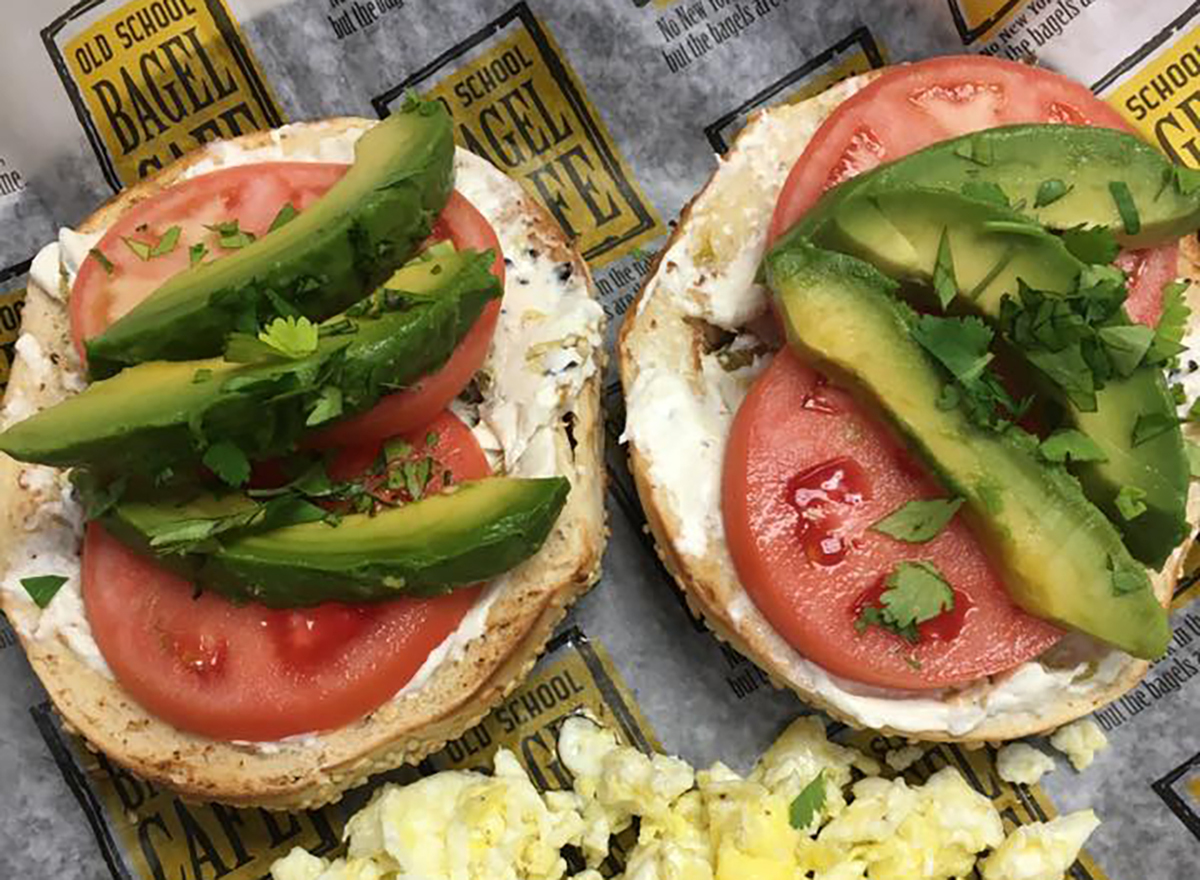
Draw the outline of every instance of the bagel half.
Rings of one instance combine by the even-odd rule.
[[[927,693],[883,690],[835,678],[789,645],[756,607],[738,580],[724,537],[720,508],[721,466],[725,443],[737,406],[771,355],[766,352],[739,369],[724,370],[711,353],[714,339],[737,334],[751,354],[771,344],[754,334],[755,320],[765,309],[767,292],[754,281],[775,203],[788,173],[828,114],[880,74],[876,71],[851,78],[806,101],[762,110],[751,118],[704,187],[682,211],[676,229],[658,257],[622,327],[617,348],[620,376],[626,395],[626,429],[631,470],[660,556],[692,607],[715,634],[760,666],[778,687],[789,687],[808,703],[849,724],[918,739],[972,742],[995,742],[1037,733],[1069,722],[1120,696],[1139,682],[1150,665],[1074,633],[1034,661],[959,689]],[[1166,605],[1184,568],[1190,538],[1151,579],[1158,599]],[[1191,236],[1182,245],[1179,276],[1200,280],[1200,249]],[[1200,518],[1200,491],[1191,486],[1187,516],[1194,529]],[[1198,328],[1199,293],[1189,290],[1193,332]]]
[[[67,726],[115,762],[147,780],[193,799],[281,809],[309,808],[332,801],[376,772],[421,759],[473,726],[522,681],[570,604],[597,580],[605,538],[600,393],[603,321],[586,265],[551,217],[514,182],[484,161],[460,150],[456,157],[456,184],[492,223],[511,261],[506,285],[555,278],[552,289],[538,290],[546,312],[569,305],[589,320],[568,379],[573,383],[538,436],[539,460],[531,463],[517,449],[499,449],[512,473],[562,474],[572,482],[568,502],[540,553],[489,585],[470,640],[439,657],[437,651],[400,694],[358,721],[343,728],[262,744],[218,741],[180,731],[143,710],[81,647],[91,637],[78,626],[42,626],[44,616],[82,610],[76,577],[42,613],[13,581],[55,529],[75,535],[72,564],[78,567],[78,514],[64,498],[61,474],[0,456],[0,604],[19,634],[30,661]],[[372,124],[369,120],[345,118],[293,125],[200,148],[105,205],[80,225],[80,233],[98,233],[136,204],[187,177],[229,165],[273,160],[350,161],[353,139]],[[5,398],[9,422],[52,404],[81,389],[80,366],[70,339],[65,290],[49,291],[36,284],[36,268],[24,315],[23,334]],[[495,343],[484,368],[496,372],[484,399],[508,392]],[[505,322],[519,333],[521,316],[510,306],[502,316],[496,342],[506,340]],[[569,278],[547,269],[570,263]]]

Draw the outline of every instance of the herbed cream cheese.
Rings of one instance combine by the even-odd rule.
[[[527,218],[512,213],[512,207],[525,197],[520,185],[481,159],[460,149],[455,156],[456,188],[488,219],[497,233],[506,262],[506,280],[502,307],[493,343],[483,367],[482,403],[454,406],[456,413],[469,423],[496,471],[531,477],[557,474],[554,427],[573,407],[587,380],[596,374],[603,337],[603,309],[590,295],[586,279],[569,263],[558,262],[536,244]],[[83,607],[79,579],[83,515],[63,472],[38,466],[22,466],[21,479],[36,501],[37,513],[30,518],[22,545],[11,550],[14,561],[0,588],[19,597],[21,610],[12,621],[27,638],[63,640],[87,665],[108,678],[113,678],[92,636]],[[183,180],[227,166],[282,159],[351,163],[354,145],[370,122],[298,148],[288,140],[289,127],[271,132],[271,143],[252,149],[228,141],[210,148],[210,155],[181,174]],[[43,247],[30,267],[31,295],[45,294],[63,305],[81,265],[105,233],[85,234],[62,228],[58,241]],[[442,664],[456,662],[469,643],[484,633],[491,608],[509,581],[504,575],[492,582],[455,631],[430,654],[413,678],[393,697],[397,700],[423,687]],[[57,381],[68,391],[84,387],[78,372],[69,365],[52,363],[35,337],[25,333],[17,344],[18,357],[27,363],[37,383]],[[58,572],[69,578],[43,611],[35,607],[19,582],[22,578]],[[10,392],[0,413],[0,425],[11,424],[35,413],[34,404]],[[238,744],[265,753],[313,745],[315,735],[305,734],[276,742]]]
[[[765,290],[754,280],[775,202],[790,169],[827,112],[866,84],[858,77],[839,84],[810,103],[781,106],[752,120],[729,155],[721,158],[714,180],[696,201],[681,235],[662,256],[639,304],[639,315],[653,299],[666,298],[678,312],[735,333],[765,308]],[[720,509],[720,487],[725,445],[738,406],[768,356],[739,371],[724,371],[713,354],[701,354],[698,382],[680,375],[678,366],[654,352],[638,353],[638,376],[627,391],[624,441],[634,445],[643,458],[658,498],[679,524],[672,543],[683,557],[723,559],[731,568]],[[1035,661],[954,692],[919,693],[873,688],[838,678],[800,654],[768,625],[747,593],[741,587],[727,612],[736,625],[753,616],[763,622],[770,655],[781,660],[788,683],[817,695],[863,726],[912,733],[936,731],[963,736],[989,719],[1000,716],[1038,719],[1051,715],[1064,697],[1082,697],[1110,686],[1125,668],[1129,656],[1088,639],[1081,649],[1084,659],[1061,668]],[[1200,370],[1192,369],[1182,377],[1190,401],[1200,395]],[[1200,359],[1200,339],[1194,333],[1185,340],[1191,347],[1182,362]]]

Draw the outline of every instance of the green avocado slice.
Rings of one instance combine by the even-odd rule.
[[[1080,225],[1109,227],[1125,247],[1141,248],[1168,243],[1200,227],[1200,189],[1181,187],[1177,169],[1162,153],[1133,135],[1108,128],[1051,124],[1004,126],[942,141],[860,175],[827,193],[799,225],[809,233],[816,218],[846,199],[914,186],[968,193],[996,186],[1012,204],[1050,229],[1062,230]],[[1110,186],[1115,183],[1125,183],[1136,207],[1140,229],[1128,232]]]
[[[363,134],[355,146],[355,160],[348,172],[315,203],[285,225],[232,254],[210,263],[202,263],[172,277],[141,303],[87,344],[89,370],[93,379],[110,376],[130,365],[155,360],[188,360],[219,355],[228,334],[253,323],[264,323],[278,313],[277,299],[311,320],[323,320],[361,299],[414,253],[448,198],[453,185],[453,132],[448,113],[439,102],[414,102]]]
[[[1146,570],[1131,557],[1114,526],[1083,494],[1077,482],[1064,468],[1039,460],[1036,440],[1014,426],[1000,434],[975,426],[960,407],[940,408],[937,397],[946,379],[911,334],[917,314],[893,296],[898,285],[868,264],[852,257],[823,250],[800,238],[793,238],[767,255],[765,269],[793,348],[882,415],[898,430],[950,492],[965,499],[964,511],[998,567],[1012,599],[1033,614],[1079,630],[1141,658],[1161,657],[1171,636],[1167,614],[1153,594]]]
[[[285,453],[320,417],[319,405],[333,397],[346,417],[366,409],[392,389],[409,384],[442,365],[488,303],[501,295],[500,284],[490,270],[492,254],[449,250],[400,268],[374,298],[322,325],[324,332],[312,353],[296,359],[269,356],[255,363],[234,363],[221,358],[197,361],[159,361],[136,365],[0,433],[0,450],[20,460],[63,467],[88,467],[99,476],[159,475],[166,469],[198,461],[206,448],[222,442],[232,443],[253,460]]]
[[[307,606],[329,601],[361,602],[393,599],[402,595],[432,595],[497,577],[540,551],[567,499],[571,484],[564,477],[536,478],[491,477],[458,485],[453,490],[375,514],[346,515],[337,525],[313,521],[219,538],[202,551],[157,556],[160,562],[204,589],[211,589],[237,600],[258,601],[272,607]],[[171,527],[234,513],[254,503],[240,495],[222,499],[208,496],[180,505],[139,502],[119,502],[102,519],[112,534],[139,551],[154,555],[153,538]]]
[[[1055,237],[1034,221],[1000,205],[969,198],[953,191],[899,184],[831,202],[786,235],[781,244],[808,232],[816,244],[858,257],[894,278],[929,285],[934,279],[943,232],[948,240],[958,293],[951,307],[977,313],[993,323],[999,320],[1003,296],[1016,296],[1020,279],[1034,289],[1061,294],[1073,292],[1085,266]],[[1045,392],[1060,399],[1074,425],[1099,444],[1107,460],[1074,466],[1088,495],[1119,526],[1133,555],[1158,570],[1187,534],[1186,504],[1190,475],[1181,433],[1176,426],[1134,446],[1134,427],[1141,417],[1159,418],[1169,426],[1175,418],[1175,407],[1161,369],[1143,364],[1126,377],[1114,376],[1095,395],[1095,408],[1089,411],[1036,371]],[[1126,520],[1116,502],[1125,486],[1145,494],[1147,509],[1142,515]]]

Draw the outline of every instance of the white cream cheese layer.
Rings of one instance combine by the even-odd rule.
[[[765,248],[767,230],[777,197],[791,167],[828,112],[864,85],[858,77],[837,85],[812,102],[782,106],[752,120],[729,155],[720,159],[716,179],[693,205],[683,233],[661,257],[655,276],[648,282],[639,310],[654,298],[668,298],[674,308],[716,326],[735,332],[765,308],[764,291],[753,278]],[[700,382],[688,381],[666,355],[638,352],[638,376],[627,392],[627,419],[623,438],[643,456],[657,498],[679,524],[672,542],[683,557],[722,559],[732,572],[720,510],[721,471],[727,437],[737,408],[762,362],[734,372],[724,371],[713,355],[701,355]],[[797,652],[770,626],[741,586],[728,612],[735,624],[754,622],[765,633],[771,656],[782,659],[789,683],[817,695],[864,726],[916,733],[938,731],[962,736],[992,717],[1021,715],[1037,719],[1054,710],[1063,699],[1103,691],[1119,674],[1130,658],[1088,639],[1079,652],[1083,659],[1061,669],[1032,660],[990,681],[982,681],[955,693],[915,693],[871,688],[836,677]],[[1200,370],[1194,379],[1183,378],[1191,400],[1200,394]]]
[[[570,410],[588,378],[596,374],[603,327],[603,308],[590,297],[586,278],[541,249],[527,221],[514,216],[513,208],[525,197],[520,185],[478,157],[459,149],[455,157],[456,187],[496,228],[507,267],[503,304],[493,344],[483,367],[483,402],[476,406],[455,406],[456,412],[469,423],[496,470],[520,476],[548,476],[557,473],[553,426]],[[23,466],[21,480],[34,496],[38,512],[30,518],[24,543],[12,551],[15,563],[0,588],[19,597],[21,610],[12,621],[26,637],[63,640],[84,662],[108,678],[112,676],[91,634],[82,604],[79,582],[82,511],[71,495],[65,474],[45,467]],[[184,180],[223,167],[274,160],[352,162],[354,144],[371,123],[296,148],[287,127],[273,132],[269,144],[249,149],[228,141],[215,146],[208,157],[182,174]],[[30,285],[63,305],[83,261],[102,236],[62,229],[58,241],[42,248],[31,267]],[[457,661],[470,642],[484,634],[490,609],[509,581],[502,576],[491,583],[457,629],[435,649],[395,699],[419,690],[443,664]],[[67,391],[83,387],[77,369],[50,362],[38,340],[26,333],[17,344],[18,355],[33,371],[36,382],[60,382]],[[19,582],[23,578],[54,572],[70,577],[44,611],[36,608]],[[10,392],[0,413],[0,426],[24,419],[37,410],[30,402]],[[241,743],[264,752],[311,745],[312,734],[273,743]]]

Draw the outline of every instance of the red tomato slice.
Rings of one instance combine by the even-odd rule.
[[[869,530],[869,526],[911,499],[945,496],[938,486],[914,464],[909,454],[845,393],[825,385],[821,377],[784,349],[758,379],[736,415],[724,460],[722,511],[728,544],[741,582],[771,625],[800,653],[837,675],[864,683],[891,688],[926,689],[962,683],[1012,667],[1046,650],[1063,634],[1052,625],[1024,613],[1012,603],[978,542],[958,517],[929,544],[907,544]],[[902,560],[932,562],[944,575],[956,593],[956,608],[924,624],[915,647],[896,635],[873,626],[860,634],[854,624],[864,604],[877,604],[885,576]]]
[[[181,729],[220,739],[271,740],[294,734],[344,726],[387,701],[414,676],[431,651],[453,632],[479,596],[479,588],[466,588],[432,598],[407,598],[371,605],[326,604],[309,609],[274,610],[255,604],[236,605],[212,592],[194,596],[191,585],[110,537],[99,525],[90,525],[84,544],[83,587],[85,609],[98,646],[120,684],[148,711]],[[450,470],[455,481],[482,478],[489,473],[487,461],[469,429],[451,414],[445,413],[406,439],[424,451],[426,433],[437,433],[437,442],[430,450],[440,461],[431,491],[440,485],[442,472]],[[377,447],[344,452],[335,466],[336,476],[352,476],[377,458]]]
[[[484,362],[499,318],[501,301],[494,301],[487,306],[445,364],[438,370],[424,377],[411,387],[385,397],[372,409],[335,425],[317,434],[308,443],[315,448],[329,448],[384,438],[394,433],[416,429],[446,407],[465,387]],[[496,256],[492,269],[503,289],[505,278],[504,256],[494,230],[483,215],[464,197],[455,190],[440,216],[431,236],[435,241],[449,239],[458,250],[493,251]]]
[[[824,122],[793,167],[783,187],[769,229],[768,242],[773,241],[808,211],[824,191],[862,172],[945,139],[996,126],[1023,123],[1058,123],[1099,126],[1133,131],[1120,115],[1080,84],[1050,71],[1004,60],[971,55],[940,57],[894,68],[842,103]],[[1139,313],[1139,320],[1153,325],[1159,313],[1148,306],[1161,300],[1161,286],[1154,271],[1130,279],[1130,309]],[[1174,266],[1175,246],[1153,261]]]
[[[207,251],[204,259],[211,260],[232,252],[220,246],[221,235],[204,227],[237,220],[240,229],[259,236],[265,233],[283,206],[289,203],[301,212],[343,176],[349,165],[320,163],[270,162],[219,170],[177,184],[128,210],[107,232],[96,247],[113,266],[110,274],[98,259],[86,258],[77,276],[70,300],[72,335],[81,357],[85,356],[83,341],[97,335],[153,292],[161,283],[190,266],[190,247],[202,243]],[[180,228],[179,238],[171,252],[145,260],[126,243],[125,238],[153,248],[174,225]]]

